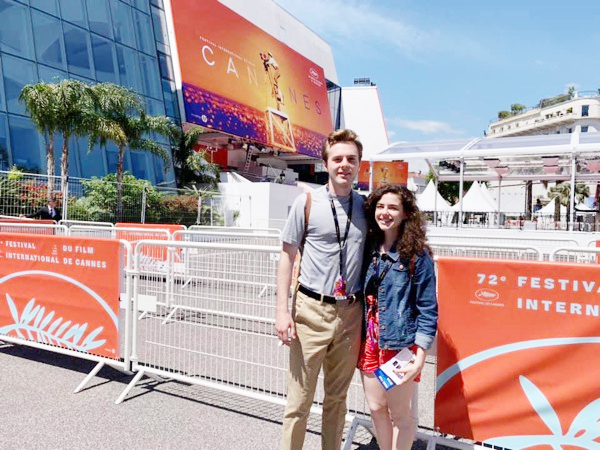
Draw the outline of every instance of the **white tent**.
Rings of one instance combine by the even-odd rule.
[[[451,208],[455,211],[459,211],[462,203],[462,211],[467,212],[480,212],[478,213],[492,212],[496,212],[496,206],[488,200],[481,190],[479,183],[475,181],[469,190],[457,204]]]
[[[542,208],[536,212],[535,211],[534,215],[541,216],[553,216],[555,212],[555,202],[556,198],[552,198],[552,200],[546,205]],[[566,206],[562,205],[560,207],[560,212],[561,216],[566,214],[567,210]]]
[[[480,182],[480,188],[482,192],[483,195],[485,196],[489,203],[497,207],[497,202],[492,196],[486,184],[482,182],[481,184]]]
[[[448,211],[452,211],[452,207],[448,203],[439,193],[436,189],[434,182],[430,180],[424,191],[421,194],[417,195],[417,205],[421,211],[437,211],[441,212]]]

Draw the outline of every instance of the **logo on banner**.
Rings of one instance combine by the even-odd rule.
[[[499,295],[495,290],[486,288],[478,289],[475,293],[475,297],[480,300],[485,302],[489,302],[498,300],[500,296]]]

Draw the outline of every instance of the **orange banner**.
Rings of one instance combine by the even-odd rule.
[[[406,186],[408,178],[408,162],[397,161],[395,162],[374,162],[373,167],[373,181],[374,189],[384,184],[390,184]],[[370,161],[362,161],[360,165],[358,177],[358,188],[362,190],[369,190],[369,179]]]
[[[599,368],[596,362],[600,342],[598,322],[600,315],[600,266],[536,262],[463,259],[440,257],[438,264],[439,317],[437,394],[435,408],[435,425],[443,432],[507,448],[543,449],[548,448],[596,448],[600,432],[598,409],[600,390]]]
[[[114,359],[119,359],[118,321],[120,286],[120,244],[115,240],[8,233],[0,233],[0,334],[61,347]]]
[[[315,64],[225,6],[217,0],[178,0],[172,3],[173,18],[183,84],[182,88],[187,121],[281,149],[319,157],[322,140],[333,130],[327,94],[327,85],[322,68]]]
[[[141,230],[124,231],[126,230],[117,230],[117,238],[125,240],[131,243],[134,251],[138,242],[142,240],[169,240],[169,236],[166,233],[153,231],[154,230],[168,231],[171,235],[176,231],[184,230],[186,226],[175,224],[162,224],[122,223],[116,223],[116,228],[136,228]],[[161,271],[166,270],[166,264],[168,257],[167,249],[162,247],[148,247],[142,249],[142,255],[140,261],[140,270]],[[174,253],[175,262],[179,262],[180,258],[179,252]]]

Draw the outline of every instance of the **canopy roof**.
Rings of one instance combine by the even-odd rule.
[[[461,160],[464,165],[464,180],[490,181],[495,180],[542,180],[565,181],[570,180],[575,167],[577,181],[600,181],[600,132],[584,133],[576,133],[492,138],[480,138],[468,140],[435,141],[416,143],[393,143],[379,153],[370,156],[370,162],[425,159],[439,181],[460,181]]]

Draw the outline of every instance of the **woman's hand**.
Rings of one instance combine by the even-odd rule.
[[[418,346],[415,356],[415,360],[401,368],[397,369],[394,369],[395,374],[404,375],[399,384],[400,385],[407,383],[414,380],[421,372],[425,362],[425,350]]]

